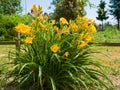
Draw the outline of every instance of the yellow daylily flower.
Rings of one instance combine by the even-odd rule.
[[[59,32],[59,28],[56,26],[54,26],[53,30],[58,33]]]
[[[68,57],[69,56],[69,52],[67,50],[64,54],[65,57]]]
[[[52,52],[56,53],[59,49],[59,48],[58,44],[55,44],[50,47],[50,48]]]
[[[33,38],[34,37],[26,37],[25,42],[25,43],[30,44],[32,44]]]
[[[89,27],[91,33],[93,33],[97,32],[97,31],[94,25],[91,24]]]
[[[68,24],[68,22],[65,18],[61,17],[60,19],[60,23],[64,25],[64,24]]]
[[[33,10],[37,11],[37,7],[36,4],[33,4],[32,8],[30,9]]]
[[[30,27],[26,25],[22,24],[20,24],[15,27],[15,31],[20,32],[24,34],[31,34],[32,31]]]
[[[82,48],[86,46],[86,45],[89,43],[85,42],[80,44],[79,43],[78,48]]]

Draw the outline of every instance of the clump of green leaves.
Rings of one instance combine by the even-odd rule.
[[[28,26],[23,24],[16,26],[16,31],[21,33],[25,35],[26,38],[22,48],[21,48],[20,52],[18,52],[16,57],[15,59],[17,63],[15,65],[12,71],[11,75],[15,77],[15,82],[17,83],[17,87],[18,89],[22,88],[36,90],[78,90],[82,89],[89,90],[94,88],[95,89],[102,89],[104,88],[109,89],[111,84],[112,84],[108,77],[103,73],[99,63],[97,63],[93,60],[89,58],[90,51],[91,51],[88,45],[88,44],[92,39],[91,34],[95,32],[96,32],[93,21],[89,22],[88,21],[90,20],[78,16],[75,20],[71,20],[69,23],[65,18],[61,17],[60,20],[60,25],[59,27],[55,26],[55,23],[50,23],[47,16],[42,16],[40,17],[39,18],[37,14],[34,21]],[[37,10],[36,6],[35,4],[33,10]],[[104,80],[108,81],[106,84]],[[38,12],[40,8],[39,7]]]
[[[0,14],[0,19],[1,17],[0,24],[0,40],[5,40],[3,41],[8,40],[6,41],[10,40],[14,40],[15,36],[15,33],[14,28],[17,24],[22,23],[27,24],[31,21],[31,17],[27,15],[22,15],[24,16],[20,15],[16,15],[14,14],[10,15],[6,15]]]

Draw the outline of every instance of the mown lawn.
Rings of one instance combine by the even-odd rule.
[[[105,66],[104,68],[106,72],[107,75],[108,73],[108,75],[118,89],[116,90],[119,90],[120,86],[120,46],[116,47],[112,46],[93,46],[92,49],[96,52],[91,55],[93,59],[97,60],[99,62]],[[11,62],[11,60],[9,60],[9,52],[13,51],[14,53],[15,47],[14,45],[0,45],[0,84],[1,86],[3,81],[1,80],[5,77],[5,73],[7,72],[10,67],[10,65],[8,64],[4,64],[7,63]]]
[[[0,65],[2,65],[6,63],[9,63],[10,62],[9,58],[10,52],[13,52],[11,51],[15,50],[15,46],[13,45],[0,45]]]

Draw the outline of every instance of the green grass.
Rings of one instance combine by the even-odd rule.
[[[115,87],[115,90],[119,90],[120,84],[120,47],[118,46],[119,47],[111,46],[93,46],[92,48],[94,49],[96,53],[93,53],[92,58],[93,58],[103,65],[104,67],[103,68],[105,71],[106,75],[108,75],[108,76],[112,81]]]
[[[94,34],[95,38],[94,42],[109,42],[116,43],[120,43],[120,31],[119,31],[114,27],[108,27],[104,30],[106,31],[98,31],[98,32]]]
[[[117,47],[113,46],[93,46],[92,48],[97,52],[95,57],[98,59],[105,60],[103,61],[108,61],[113,63],[117,63],[120,64],[120,60],[119,62],[120,56],[120,47],[118,46],[119,47],[115,46]]]
[[[0,88],[2,84],[7,74],[6,75],[7,72],[10,68],[11,67],[10,64],[6,64],[9,63],[11,62],[8,57],[9,57],[9,52],[14,49],[15,49],[15,46],[13,45],[0,45]]]
[[[0,45],[0,64],[3,64],[9,62],[8,59],[9,55],[9,51],[10,53],[14,48],[15,50],[15,46],[13,45]]]

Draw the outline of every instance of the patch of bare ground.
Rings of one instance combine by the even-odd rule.
[[[7,55],[5,54],[0,54],[0,57],[5,57]]]
[[[12,90],[16,90],[16,86],[12,84],[12,81],[15,79],[12,77],[8,79],[5,83],[6,83],[4,88],[2,89],[4,90],[8,90],[6,89]]]
[[[98,60],[105,66],[109,68],[110,69],[105,69],[108,70],[108,76],[112,81],[116,88],[115,90],[120,90],[120,46],[115,47],[113,46],[97,46],[95,47],[96,49],[95,48],[96,53],[93,54],[92,57]]]
[[[120,74],[119,76],[113,75],[108,75],[108,76],[112,81],[115,87],[115,90],[120,90]]]

